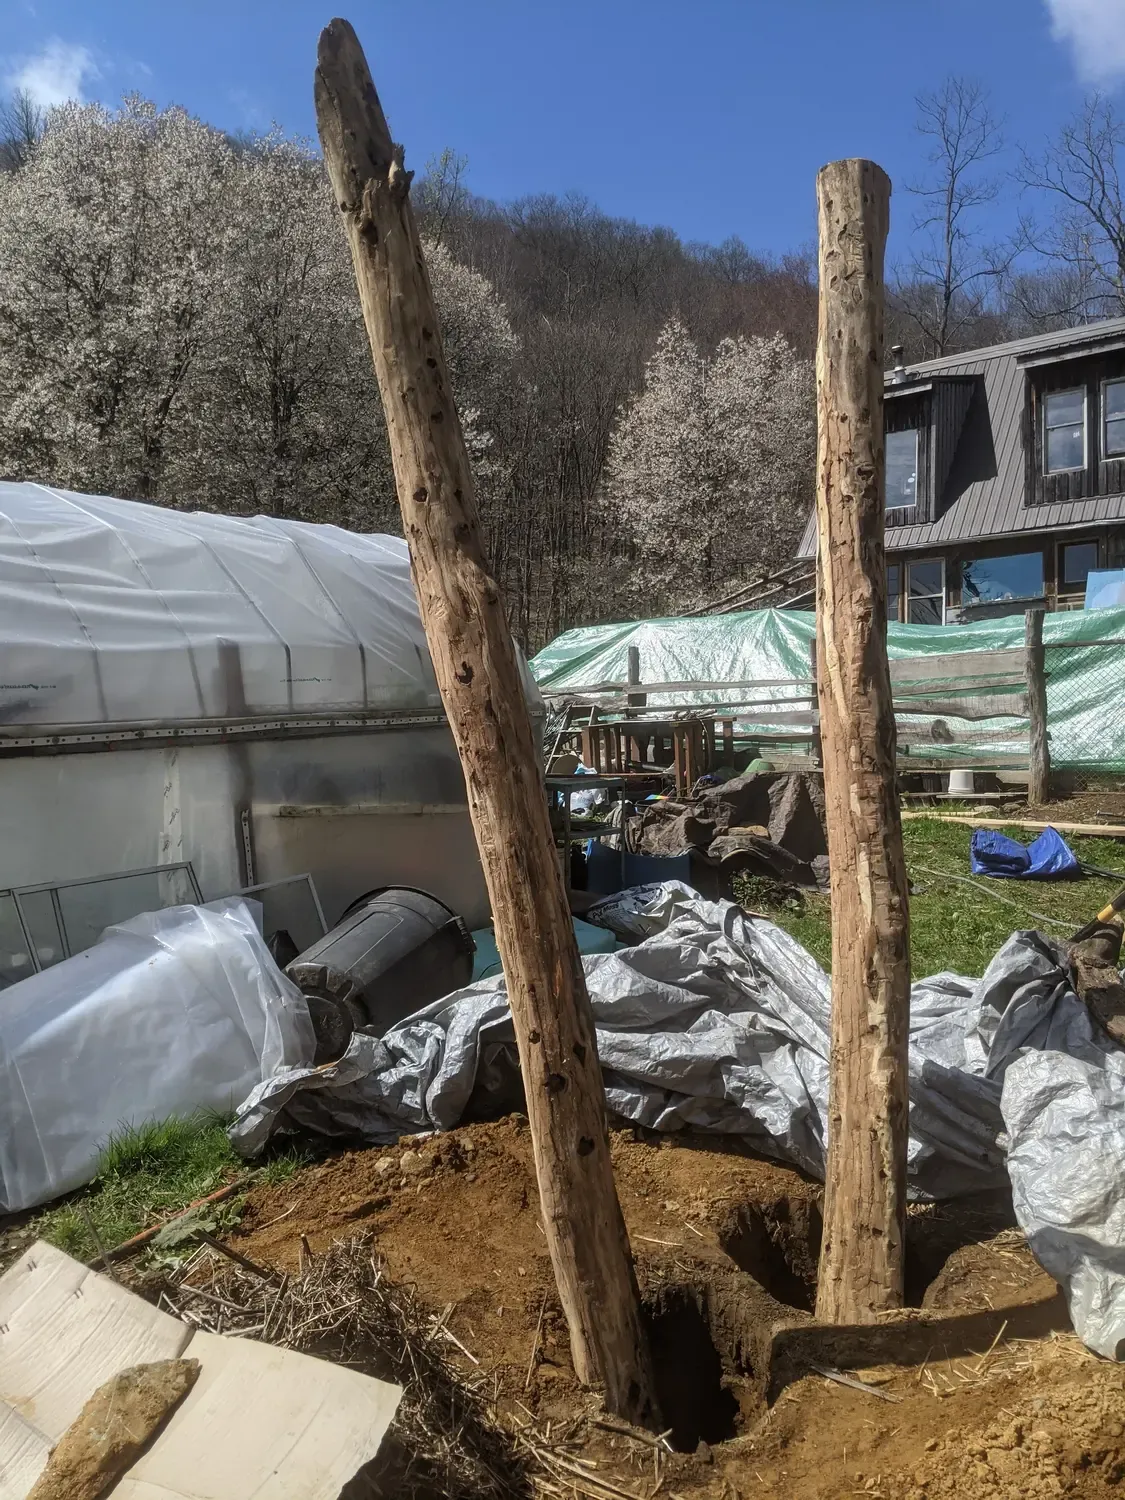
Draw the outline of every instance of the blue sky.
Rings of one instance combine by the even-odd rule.
[[[670,226],[686,239],[719,240],[737,233],[754,249],[781,252],[813,239],[815,170],[829,159],[862,154],[880,162],[900,186],[918,173],[921,145],[913,135],[914,97],[956,72],[986,84],[1012,138],[1036,145],[1069,114],[1092,85],[1116,93],[1125,82],[1125,0],[734,0],[348,0],[347,13],[364,45],[393,130],[415,168],[448,144],[469,157],[471,189],[502,200],[537,191],[582,191],[608,212]],[[264,128],[274,120],[292,132],[314,134],[311,89],[317,34],[332,12],[307,0],[0,0],[0,85],[26,82],[45,101],[74,95],[113,103],[129,89],[178,104],[225,128]],[[916,207],[901,190],[894,197],[892,256]],[[1016,212],[1015,188],[995,210],[997,229]]]

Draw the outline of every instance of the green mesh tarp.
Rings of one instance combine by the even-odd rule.
[[[678,689],[668,694],[647,693],[649,711],[676,704],[716,705],[753,697],[783,704],[800,693],[794,682],[811,683],[810,648],[815,626],[812,613],[795,610],[768,610],[697,618],[670,618],[574,629],[551,641],[529,664],[544,694],[575,693],[627,680],[629,646],[638,647],[642,683],[756,683],[754,690]],[[1043,623],[1046,652],[1049,739],[1054,767],[1125,773],[1125,609],[1048,613]],[[961,626],[890,625],[887,646],[891,657],[952,656],[958,652],[1022,647],[1024,643],[1025,620],[1022,616]],[[973,736],[972,741],[927,744],[924,758],[979,764],[992,758],[1013,759],[1012,719],[969,722],[951,716],[946,723]],[[740,733],[754,733],[753,710],[737,710]],[[990,744],[981,732],[996,728],[997,741]]]

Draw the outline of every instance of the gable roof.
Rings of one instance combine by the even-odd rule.
[[[956,484],[958,470],[970,477],[936,520],[887,528],[887,552],[910,551],[968,540],[1065,530],[1084,530],[1125,518],[1125,494],[1030,506],[1025,505],[1025,458],[1022,437],[1026,368],[1038,356],[1078,354],[1088,346],[1092,352],[1120,342],[1125,348],[1125,318],[1116,318],[907,366],[905,382],[895,383],[892,370],[884,374],[887,392],[912,389],[934,376],[978,377],[978,384],[951,471],[950,485]],[[798,557],[813,557],[816,547],[815,516],[811,514],[797,552]]]

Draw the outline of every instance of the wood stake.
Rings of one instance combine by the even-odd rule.
[[[902,1303],[906,1149],[909,970],[907,883],[896,789],[896,733],[886,647],[886,585],[884,543],[883,347],[884,317],[883,257],[889,218],[890,179],[872,162],[847,159],[824,167],[818,176],[820,298],[817,361],[818,423],[818,683],[831,880],[832,942],[832,1029],[824,1232],[818,1282],[817,1317],[823,1321],[865,1323]]]
[[[511,635],[481,537],[474,486],[445,359],[426,265],[414,220],[401,147],[394,145],[361,48],[349,23],[335,19],[321,34],[315,83],[318,128],[328,171],[349,244],[386,419],[397,489],[420,610],[443,703],[459,750],[517,1037],[546,1235],[562,1306],[568,1321],[575,1369],[582,1383],[603,1386],[608,1410],[644,1426],[659,1422],[650,1358],[627,1236],[614,1184],[593,1018],[549,824],[547,804]]]
[[[1029,726],[1029,770],[1028,801],[1031,806],[1046,804],[1050,799],[1050,783],[1051,767],[1047,725],[1046,677],[1043,638],[1044,611],[1040,608],[1026,611],[1025,618],[1026,673]]]

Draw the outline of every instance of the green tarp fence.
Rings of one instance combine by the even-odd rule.
[[[767,610],[696,618],[668,618],[573,629],[556,638],[529,663],[542,693],[578,693],[605,683],[627,681],[629,647],[638,647],[642,683],[735,682],[810,682],[810,648],[815,626],[813,613],[795,610]],[[1064,769],[1125,773],[1125,609],[1047,613],[1043,624],[1047,674],[1048,728],[1053,766]],[[1023,615],[964,626],[890,625],[887,648],[891,657],[953,656],[961,652],[1022,647],[1026,636]],[[991,757],[1012,758],[1012,719],[972,723],[973,732],[996,726],[998,742],[928,744],[925,758],[979,764]],[[697,690],[647,695],[650,711],[672,704],[715,705],[747,698],[747,690]],[[783,702],[799,690],[780,685],[753,690],[753,698]],[[736,712],[741,733],[754,733],[753,710]],[[950,719],[951,728],[970,727],[965,720]]]

